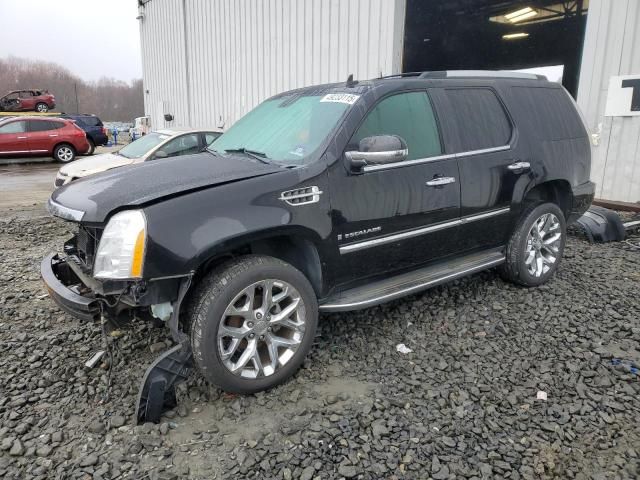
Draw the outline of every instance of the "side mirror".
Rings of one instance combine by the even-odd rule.
[[[168,156],[168,155],[165,151],[161,150],[160,150],[156,152],[155,153],[153,156],[154,159],[160,159],[167,158]]]
[[[379,135],[364,138],[359,142],[358,151],[351,151],[345,152],[345,157],[351,171],[359,172],[364,167],[368,165],[383,165],[406,160],[408,153],[408,149],[405,141],[400,136],[394,135]]]

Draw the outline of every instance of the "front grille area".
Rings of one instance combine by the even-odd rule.
[[[58,174],[55,179],[54,183],[55,187],[59,187],[63,185],[65,180],[65,177],[64,177],[59,174]]]
[[[77,234],[65,244],[64,248],[66,255],[75,256],[81,262],[81,266],[86,272],[90,273],[92,269],[95,256],[103,229],[88,227],[80,225]]]

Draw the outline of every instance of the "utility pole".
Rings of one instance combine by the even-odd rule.
[[[76,102],[76,114],[79,114],[79,105],[77,87],[77,82],[75,82],[74,85],[75,96]]]

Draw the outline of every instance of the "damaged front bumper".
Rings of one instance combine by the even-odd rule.
[[[63,310],[72,315],[83,320],[94,320],[100,317],[100,306],[94,292],[84,284],[71,267],[67,257],[61,257],[56,253],[51,253],[44,258],[41,263],[41,275],[50,296]]]

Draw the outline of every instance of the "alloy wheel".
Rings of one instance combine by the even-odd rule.
[[[37,111],[39,112],[43,112],[43,113],[48,111],[48,109],[47,105],[43,104],[38,104],[36,108]]]
[[[535,277],[540,277],[548,272],[557,261],[562,239],[562,231],[560,223],[557,217],[551,213],[546,213],[535,220],[528,233],[525,251],[525,264],[529,273]]]
[[[284,281],[275,279],[267,279],[252,284],[240,292],[229,304],[225,310],[218,329],[217,338],[218,353],[224,365],[231,373],[246,378],[266,377],[272,375],[291,360],[303,340],[305,330],[306,316],[305,305],[299,292],[290,284]]]
[[[63,146],[58,149],[57,156],[59,160],[63,162],[67,162],[73,159],[73,152],[71,148],[69,147]]]

